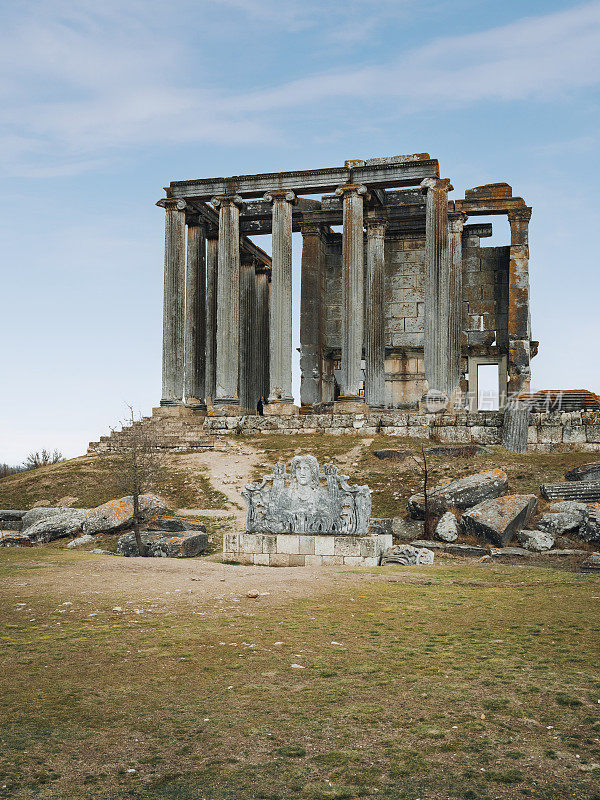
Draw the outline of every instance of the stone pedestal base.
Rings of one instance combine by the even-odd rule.
[[[205,411],[198,409],[198,410],[182,405],[169,405],[152,408],[152,417],[173,418],[178,418],[192,416],[204,416]]]
[[[333,413],[337,414],[340,413],[365,414],[369,413],[369,407],[361,397],[352,397],[341,397],[333,403]]]
[[[207,416],[212,417],[237,417],[241,416],[245,413],[238,403],[218,403],[207,405]]]
[[[299,407],[290,402],[275,402],[266,403],[263,407],[263,416],[291,416],[298,415],[300,411]]]
[[[223,559],[248,564],[271,566],[318,566],[337,565],[360,566],[378,566],[384,551],[392,546],[392,534],[374,534],[363,536],[341,535],[281,534],[224,534]]]

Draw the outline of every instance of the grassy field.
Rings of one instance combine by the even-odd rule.
[[[274,800],[370,797],[439,800],[443,798],[600,798],[599,576],[538,567],[441,561],[432,567],[328,571],[301,596],[288,595],[281,587],[304,571],[217,565],[198,559],[171,564],[63,551],[58,543],[41,549],[0,552],[1,675],[0,752],[0,797],[15,799],[135,798],[139,800]],[[245,574],[280,583],[257,601],[229,592]],[[138,583],[149,568],[159,569],[142,590]],[[201,582],[210,578],[220,590],[210,591]],[[173,573],[181,580],[181,589],[172,588]]]

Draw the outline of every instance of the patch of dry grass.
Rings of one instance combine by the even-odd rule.
[[[0,587],[2,614],[0,796],[11,800],[132,797],[225,800],[370,797],[391,798],[581,798],[599,798],[594,764],[600,763],[600,697],[598,577],[530,567],[445,564],[430,568],[359,571],[327,592],[295,600],[280,599],[263,610],[259,601],[244,599],[217,613],[211,603],[114,611],[124,598],[69,591],[68,568],[79,561],[93,571],[93,556],[45,550],[2,552],[4,579]]]

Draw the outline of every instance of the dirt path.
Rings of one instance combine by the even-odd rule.
[[[200,469],[206,474],[213,487],[223,493],[228,499],[228,509],[178,509],[178,513],[218,517],[223,516],[235,516],[237,522],[243,522],[245,517],[245,503],[241,493],[245,485],[252,481],[253,470],[260,458],[259,452],[252,446],[247,443],[238,441],[233,442],[225,441],[217,442],[214,450],[189,454],[182,458],[182,462],[185,466]]]

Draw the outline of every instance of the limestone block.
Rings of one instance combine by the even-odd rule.
[[[585,427],[581,425],[577,426],[572,426],[568,425],[563,428],[563,435],[562,439],[564,443],[579,443],[586,442],[586,432]]]
[[[289,566],[305,566],[305,560],[306,556],[298,554],[289,554]]]
[[[527,444],[538,444],[538,436],[537,427],[533,425],[529,425],[528,429]]]
[[[593,424],[591,425],[586,425],[586,438],[587,442],[592,443],[600,443],[600,424]]]
[[[315,555],[324,556],[333,556],[335,553],[335,536],[315,536],[314,539],[315,549],[314,551]]]
[[[501,547],[505,547],[520,530],[525,529],[529,520],[537,505],[537,499],[535,495],[507,495],[487,500],[466,511],[462,516],[461,524],[465,532],[485,539]]]
[[[538,432],[538,442],[543,444],[554,443],[558,443],[562,442],[562,434],[563,430],[561,426],[542,426]]]
[[[318,555],[305,555],[305,566],[322,566],[322,556]]]
[[[281,567],[285,567],[290,566],[290,555],[285,553],[278,553],[274,554],[270,554],[270,566]]]
[[[365,557],[362,561],[362,565],[365,566],[375,567],[379,566],[379,557]]]
[[[344,557],[335,555],[322,555],[322,565],[325,566],[343,565],[344,561]]]
[[[352,536],[334,536],[334,554],[344,556],[360,556],[361,554],[360,537]]]
[[[223,540],[223,546],[224,552],[232,553],[236,552],[240,549],[239,544],[239,534],[231,533],[225,533]]]
[[[364,564],[364,559],[359,556],[344,556],[343,561],[344,565],[351,566],[360,566]]]
[[[277,553],[298,554],[299,552],[299,535],[295,534],[277,534]]]
[[[255,554],[252,553],[242,552],[239,551],[233,555],[233,560],[241,564],[248,565],[254,565],[254,558]]]
[[[463,426],[457,427],[446,426],[439,428],[436,432],[438,433],[440,441],[446,443],[461,443],[470,441],[470,434],[466,426],[462,427]]]
[[[262,534],[262,553],[266,554],[271,553],[277,553],[277,536],[269,534]]]
[[[420,317],[412,318],[407,318],[404,320],[405,324],[405,332],[424,332],[424,317]]]
[[[308,535],[299,535],[299,554],[304,555],[314,555],[315,551],[315,537]]]
[[[235,555],[237,555],[233,552],[228,551],[224,551],[223,554],[223,561],[231,561],[235,560]]]
[[[269,566],[270,562],[270,555],[267,553],[258,553],[254,555],[254,565],[260,565]]]
[[[244,533],[239,535],[239,551],[247,553],[258,553],[262,552],[262,535],[258,534]]]
[[[471,435],[472,441],[482,444],[501,444],[501,427],[491,427],[478,425],[474,425],[471,429]]]

